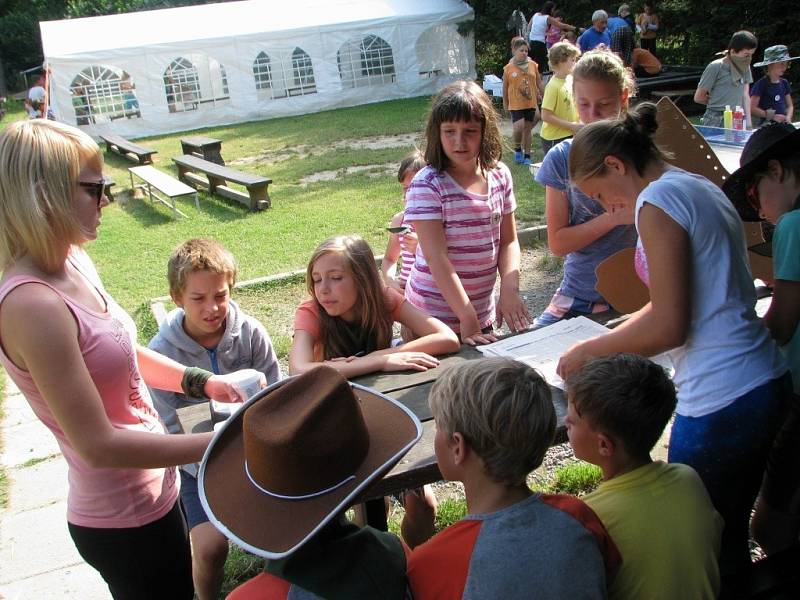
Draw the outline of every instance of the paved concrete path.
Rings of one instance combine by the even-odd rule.
[[[7,600],[108,600],[110,594],[100,575],[81,559],[68,533],[66,521],[67,467],[53,436],[36,418],[25,399],[7,376],[3,410],[5,414],[0,425],[0,436],[3,441],[0,463],[5,467],[9,482],[8,506],[0,512],[0,598]]]

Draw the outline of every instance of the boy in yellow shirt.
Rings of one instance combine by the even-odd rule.
[[[598,489],[582,498],[599,517],[616,543],[624,561],[609,588],[609,598],[665,600],[677,598],[712,599],[717,597],[720,584],[718,561],[723,523],[697,473],[690,466],[651,460],[650,453],[675,409],[676,395],[674,386],[663,369],[645,358],[630,353],[593,360],[567,380],[568,409],[565,421],[570,442],[576,456],[601,468],[603,480]]]
[[[578,116],[572,98],[571,88],[572,84],[570,75],[580,54],[580,49],[568,42],[558,42],[551,47],[548,54],[548,60],[553,70],[553,75],[545,87],[541,108],[543,124],[541,130],[542,147],[544,155],[555,145],[565,139],[571,137],[579,129]]]
[[[528,57],[529,46],[527,41],[521,37],[515,37],[512,41],[512,58],[503,70],[503,102],[505,111],[510,111],[511,115],[515,148],[515,163],[520,164],[531,165],[531,133],[537,119],[538,102],[541,79],[536,62]]]

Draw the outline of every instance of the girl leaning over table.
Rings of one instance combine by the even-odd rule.
[[[102,155],[96,143],[86,134],[65,124],[40,119],[12,123],[0,137],[0,269],[0,360],[39,418],[55,436],[69,467],[68,530],[81,556],[103,576],[114,599],[193,598],[189,541],[179,504],[175,465],[199,461],[212,434],[166,435],[148,393],[147,385],[162,389],[203,394],[222,401],[239,401],[239,394],[226,378],[186,367],[138,345],[134,321],[104,289],[92,262],[81,246],[96,238],[102,209],[107,205]]]
[[[657,128],[655,105],[644,103],[623,118],[588,124],[576,134],[569,158],[570,178],[585,194],[596,199],[609,211],[635,209],[635,223],[639,236],[635,265],[637,273],[650,290],[650,301],[622,325],[608,333],[574,345],[559,361],[559,374],[565,378],[591,358],[629,352],[649,356],[668,351],[674,365],[679,402],[670,440],[669,461],[691,465],[700,475],[718,512],[725,519],[720,564],[722,575],[738,573],[749,563],[748,526],[751,511],[762,481],[768,453],[787,406],[791,385],[787,366],[754,309],[755,291],[747,262],[745,242],[739,215],[719,188],[705,178],[670,166],[651,139]]]

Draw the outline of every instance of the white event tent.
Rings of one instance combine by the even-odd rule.
[[[50,71],[50,101],[58,120],[79,126],[92,135],[114,133],[133,138],[202,127],[306,113],[385,100],[431,94],[452,80],[475,77],[474,44],[470,29],[460,25],[473,19],[473,9],[459,0],[251,0],[40,23],[45,62]]]

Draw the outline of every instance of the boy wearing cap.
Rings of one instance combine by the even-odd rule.
[[[788,414],[772,448],[767,467],[767,472],[751,525],[754,537],[769,554],[797,542],[800,531],[800,338],[800,131],[788,123],[773,123],[760,128],[751,135],[743,150],[740,161],[741,167],[726,180],[723,188],[744,221],[765,220],[775,225],[772,242],[774,280],[772,301],[763,319],[772,336],[784,352],[791,368],[795,395],[789,403]]]
[[[263,373],[268,384],[280,380],[281,374],[269,335],[259,321],[243,312],[229,296],[238,271],[232,254],[216,241],[207,239],[191,239],[179,245],[169,259],[167,272],[171,296],[177,308],[169,313],[149,345],[151,349],[189,366],[198,367],[217,374],[225,374],[249,367]],[[217,598],[223,581],[223,568],[228,552],[228,540],[211,525],[199,501],[195,464],[181,466],[181,501],[189,530],[192,549],[192,569],[194,585],[199,600]],[[209,400],[151,388],[154,404],[170,433],[181,433],[175,409]]]
[[[263,574],[237,588],[229,599],[284,598],[294,590],[286,581],[326,598],[404,598],[406,579],[414,600],[441,600],[501,598],[508,600],[527,598],[606,598],[606,588],[620,564],[619,552],[599,519],[582,501],[570,496],[532,493],[525,483],[527,474],[539,466],[554,436],[556,418],[548,385],[532,367],[504,358],[491,358],[459,364],[442,373],[432,387],[429,400],[437,427],[434,448],[441,473],[446,479],[462,481],[469,515],[407,554],[407,565],[397,536],[367,527],[358,529],[335,520],[298,549],[266,563],[269,574]],[[223,485],[209,485],[208,470],[226,474],[241,470],[215,460],[215,443],[234,449],[242,444],[225,444],[225,435],[213,441],[204,461],[205,478],[203,492],[216,488],[221,499]],[[396,417],[389,420],[393,436],[403,430],[404,419]],[[298,504],[293,513],[298,520],[309,511]],[[236,500],[219,500],[217,504],[236,504]],[[264,527],[249,527],[248,531],[268,530]],[[234,525],[222,517],[223,527]],[[319,389],[320,385],[308,384],[307,389]],[[373,436],[385,441],[387,434]],[[326,465],[340,462],[332,457]],[[371,436],[375,427],[367,423]],[[347,431],[341,425],[334,431]]]
[[[751,114],[759,119],[757,125],[772,121],[781,122],[792,122],[794,111],[790,85],[787,80],[782,77],[789,66],[789,61],[795,60],[800,57],[791,57],[785,45],[776,45],[766,49],[764,53],[764,60],[752,66],[757,67],[765,67],[766,74],[755,83],[750,90],[750,98]]]
[[[677,400],[674,386],[662,368],[649,360],[633,354],[620,354],[591,361],[567,380],[568,409],[566,423],[569,439],[576,456],[602,468],[603,480],[598,489],[582,498],[602,520],[622,553],[623,563],[609,590],[609,597],[615,599],[668,599],[677,598],[712,599],[717,597],[720,586],[718,560],[723,523],[697,473],[690,466],[651,460],[650,453],[675,409]]]

